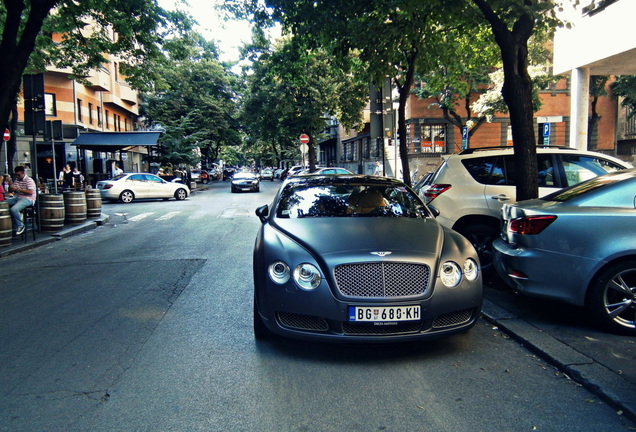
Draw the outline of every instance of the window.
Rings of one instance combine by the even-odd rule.
[[[77,120],[78,122],[82,122],[82,101],[81,99],[77,99]]]
[[[102,114],[101,107],[98,106],[97,109],[97,124],[98,126],[102,126]]]
[[[45,115],[48,116],[55,116],[57,115],[56,104],[56,95],[52,93],[45,93]]]
[[[91,103],[89,103],[88,106],[89,124],[93,125],[93,104]]]
[[[410,126],[412,127],[413,131],[410,148],[410,153],[446,153],[446,124],[431,124],[417,123]],[[407,136],[411,136],[411,134],[407,132]]]
[[[105,110],[105,117],[106,124],[105,126],[107,130],[109,127],[109,110]]]

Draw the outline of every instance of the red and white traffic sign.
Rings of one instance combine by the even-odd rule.
[[[299,138],[300,142],[303,144],[308,144],[310,140],[310,137],[306,134],[301,134]]]
[[[8,141],[10,138],[10,133],[9,129],[5,129],[4,132],[3,139],[4,141]]]

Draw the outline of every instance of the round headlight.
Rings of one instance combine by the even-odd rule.
[[[306,290],[312,290],[318,287],[322,279],[319,270],[313,265],[308,263],[304,263],[298,265],[294,270],[294,280],[299,287]]]
[[[465,260],[463,268],[464,274],[467,279],[472,282],[476,280],[478,276],[479,270],[478,266],[475,260],[469,258]]]
[[[444,285],[450,288],[456,287],[460,282],[462,277],[460,267],[455,263],[451,261],[447,261],[441,265],[440,278]]]
[[[289,280],[290,276],[290,270],[289,266],[285,263],[281,261],[276,261],[269,265],[268,272],[270,277],[275,283],[280,284],[284,284]]]

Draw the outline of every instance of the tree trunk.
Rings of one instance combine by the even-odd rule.
[[[520,15],[510,31],[506,24],[493,10],[486,0],[471,0],[479,8],[490,25],[497,44],[500,48],[503,62],[504,80],[502,91],[502,96],[507,105],[509,110],[514,148],[516,175],[516,201],[534,198],[538,197],[538,178],[534,124],[534,113],[532,101],[532,82],[528,72],[528,40],[532,34],[534,27],[534,19],[528,12]]]
[[[417,49],[410,54],[408,69],[404,79],[404,83],[400,86],[398,80],[395,80],[398,87],[399,94],[398,121],[399,151],[402,164],[402,169],[403,181],[409,186],[411,186],[411,179],[408,154],[408,141],[406,123],[406,105],[410,95],[411,87],[414,81],[415,71],[415,64],[418,54]]]
[[[29,58],[35,47],[36,38],[40,32],[44,20],[58,0],[32,0],[27,21],[22,30],[21,18],[25,8],[25,4],[23,0],[4,1],[6,8],[6,15],[0,48],[3,58],[0,64],[0,76],[2,80],[0,87],[0,126],[7,127],[11,108],[15,102],[20,89],[22,76],[27,65]]]

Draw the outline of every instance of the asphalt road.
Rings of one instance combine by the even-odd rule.
[[[159,201],[103,205],[111,220],[96,230],[1,259],[0,296],[0,431],[472,431],[604,431],[636,430],[636,426],[611,407],[483,319],[468,333],[424,344],[342,346],[279,340],[255,343],[252,332],[252,288],[251,251],[259,222],[252,211],[259,205],[268,203],[279,183],[264,182],[260,193],[230,194],[228,182],[218,182],[183,202]]]

